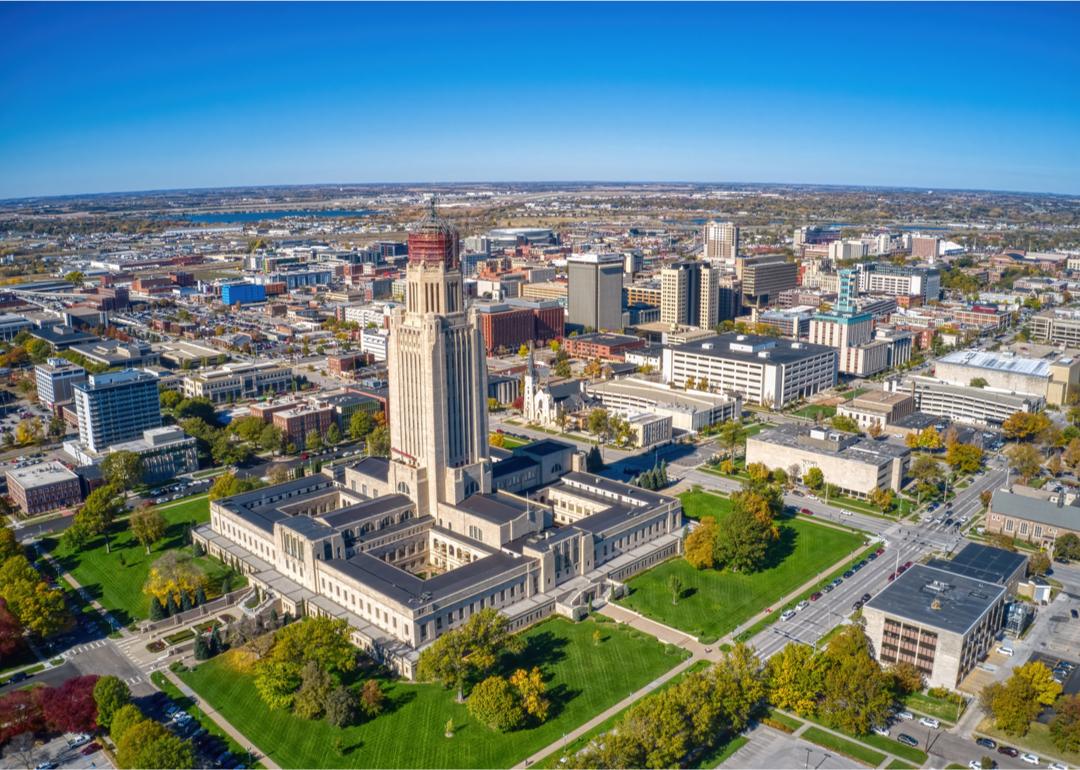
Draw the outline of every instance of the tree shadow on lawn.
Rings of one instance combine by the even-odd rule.
[[[799,534],[797,530],[791,527],[780,525],[779,530],[779,537],[769,547],[766,553],[766,558],[760,566],[758,572],[775,568],[781,565],[796,550],[796,544]]]
[[[548,664],[554,664],[567,658],[564,649],[568,645],[568,640],[558,637],[548,630],[528,637],[525,646],[519,654],[504,654],[500,666],[507,675],[520,668],[529,669],[535,666],[543,667]]]

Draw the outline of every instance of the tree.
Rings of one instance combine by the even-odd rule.
[[[362,687],[359,700],[360,708],[366,717],[370,719],[375,717],[382,713],[385,705],[385,695],[378,681],[374,679],[368,679]]]
[[[910,465],[909,472],[912,478],[924,483],[936,485],[940,483],[944,477],[940,463],[934,458],[927,455],[919,455]]]
[[[984,453],[981,448],[973,444],[953,443],[948,447],[945,458],[946,463],[955,471],[966,473],[975,473],[982,467]]]
[[[206,425],[214,427],[218,426],[215,407],[209,399],[202,397],[182,398],[176,405],[173,410],[174,415],[178,421],[190,418],[197,418],[203,421]]]
[[[892,677],[894,688],[898,695],[906,695],[920,691],[924,685],[924,677],[921,671],[909,662],[901,661],[890,666],[887,673]]]
[[[764,563],[770,545],[774,538],[774,527],[772,523],[763,521],[748,506],[735,504],[731,514],[727,519],[723,530],[717,542],[716,555],[719,562],[736,572],[753,572]]]
[[[390,453],[390,434],[388,428],[384,426],[378,426],[371,431],[367,438],[367,452],[368,456],[377,457],[388,457]]]
[[[591,410],[588,416],[586,425],[588,431],[599,438],[601,442],[606,442],[609,432],[609,415],[606,409],[600,408],[596,408]]]
[[[1050,456],[1046,464],[1046,467],[1051,476],[1055,478],[1059,476],[1063,469],[1063,462],[1060,453],[1054,451]]]
[[[745,438],[744,431],[739,421],[735,420],[729,420],[720,424],[717,430],[717,437],[721,444],[727,448],[729,457],[735,457],[735,449]]]
[[[854,419],[846,415],[837,415],[831,418],[831,426],[837,430],[850,433],[861,433],[858,423]]]
[[[1044,706],[1052,704],[1061,692],[1061,685],[1054,681],[1051,671],[1043,664],[1037,661],[1028,663],[1014,670],[1012,676],[1004,683],[996,682],[983,689],[980,698],[983,708],[993,716],[996,726],[1010,735],[1021,736],[1027,733],[1030,724],[1038,715]]]
[[[879,438],[883,434],[883,430],[880,423],[875,421],[870,424],[867,429],[867,433],[870,437],[875,439]]]
[[[684,555],[688,563],[696,569],[714,568],[716,564],[716,545],[719,534],[719,529],[715,517],[706,516],[701,519],[698,525],[686,536],[684,546]]]
[[[206,575],[189,554],[170,549],[151,565],[143,588],[144,594],[157,598],[168,606],[170,600],[174,602],[174,607],[169,614],[175,614],[175,604],[182,602],[185,596],[193,595],[200,587],[205,588],[208,582]]]
[[[917,433],[909,433],[905,439],[905,443],[912,448],[919,448],[929,450],[939,450],[944,444],[942,436],[934,426],[929,426]]]
[[[502,732],[506,732],[521,726],[524,722],[525,714],[515,691],[510,682],[499,676],[490,676],[479,683],[473,690],[468,699],[467,705],[470,715],[490,728]]]
[[[283,454],[286,443],[286,435],[282,429],[273,425],[265,425],[261,431],[258,438],[258,445],[260,450]]]
[[[95,685],[99,678],[96,674],[70,678],[57,687],[45,687],[41,696],[42,711],[48,728],[60,732],[94,732],[97,728],[97,707],[94,696]]]
[[[1072,438],[1069,442],[1064,451],[1062,458],[1067,466],[1074,470],[1080,467],[1080,438]]]
[[[878,487],[870,492],[869,497],[870,502],[876,506],[884,513],[891,509],[894,501],[894,493],[890,488]]]
[[[464,700],[463,689],[467,677],[486,674],[495,664],[500,651],[515,652],[521,650],[523,645],[520,638],[511,634],[508,629],[508,620],[492,608],[485,608],[470,616],[464,626],[446,632],[421,652],[417,668],[417,675],[420,680],[438,681],[448,688],[457,689],[459,703]]]
[[[1055,558],[1060,558],[1069,561],[1080,560],[1080,537],[1072,533],[1068,533],[1058,538],[1054,544],[1054,552]]]
[[[313,660],[309,660],[303,667],[301,671],[301,684],[293,700],[293,713],[303,719],[316,719],[323,715],[327,698],[332,690],[334,685],[329,673]]]
[[[979,377],[975,377],[970,380],[969,385],[970,387],[979,388],[985,388],[989,383],[985,378]]]
[[[308,452],[318,452],[322,450],[323,446],[323,440],[321,434],[316,430],[312,430],[307,433],[305,439],[305,446]]]
[[[1051,566],[1051,561],[1047,554],[1043,550],[1029,556],[1027,572],[1028,570],[1028,575],[1045,575]]]
[[[132,702],[132,692],[123,679],[111,675],[99,677],[94,686],[94,702],[97,706],[97,724],[108,730],[112,723],[113,717],[117,715],[124,706]]]
[[[812,647],[803,644],[793,643],[787,645],[778,653],[769,659],[765,669],[770,701],[776,707],[792,711],[803,716],[812,716],[817,708],[817,702],[823,687],[823,672],[819,663],[819,658]]]
[[[21,420],[16,426],[15,435],[16,442],[21,445],[40,443],[44,435],[44,428],[40,419],[36,417]]]
[[[672,574],[668,576],[667,585],[669,591],[671,595],[672,605],[676,605],[681,597],[684,589],[684,585],[682,580],[678,574]]]
[[[557,358],[555,362],[554,371],[557,378],[567,379],[572,376],[572,371],[570,363],[567,358]]]
[[[290,624],[276,632],[269,656],[272,660],[305,664],[312,660],[321,668],[334,673],[352,672],[357,666],[357,648],[351,643],[351,634],[346,620],[321,616],[308,618],[300,622]]]
[[[0,597],[22,626],[32,633],[45,637],[61,629],[69,620],[63,592],[58,589],[50,589],[25,556],[20,553],[6,559],[0,566]]]
[[[124,499],[122,491],[109,483],[96,489],[89,494],[75,517],[74,522],[85,529],[88,534],[96,535],[106,532],[116,518],[124,509]]]
[[[746,465],[746,471],[752,484],[756,486],[766,484],[769,482],[771,474],[769,468],[763,463],[757,462]]]
[[[233,496],[258,488],[261,484],[258,480],[250,479],[240,479],[234,472],[230,471],[217,477],[209,491],[209,497],[211,501]]]
[[[254,685],[260,696],[270,709],[288,709],[292,707],[297,689],[302,683],[299,662],[285,662],[268,659],[262,659],[256,665],[254,671]]]
[[[1062,698],[1055,706],[1055,715],[1050,724],[1050,734],[1055,746],[1063,753],[1074,753],[1080,751],[1080,695],[1073,694]]]
[[[266,423],[259,417],[252,415],[247,415],[235,419],[231,421],[227,431],[250,443],[257,443],[261,434],[262,430],[266,427]]]
[[[0,745],[15,736],[25,733],[34,733],[44,731],[45,723],[39,696],[30,688],[11,691],[0,697]]]
[[[546,687],[541,670],[534,666],[531,670],[517,669],[510,677],[510,683],[517,691],[519,700],[524,712],[538,724],[542,723],[547,719],[550,703],[546,697]]]
[[[129,703],[120,707],[112,716],[109,730],[109,734],[114,744],[118,744],[123,735],[133,726],[144,720],[146,718],[136,704]]]
[[[162,724],[149,720],[144,720],[128,728],[117,746],[116,758],[121,768],[143,768],[148,769],[171,768],[193,768],[197,765],[190,745],[167,730]]]
[[[1016,444],[1008,449],[1005,453],[1009,467],[1017,473],[1022,480],[1026,482],[1038,474],[1041,467],[1042,459],[1041,454],[1037,448],[1030,444]]]
[[[335,727],[341,728],[352,724],[356,721],[357,709],[357,700],[355,695],[348,687],[338,686],[333,689],[326,698],[325,709],[325,717],[327,722]]]
[[[365,411],[359,410],[351,415],[349,425],[349,433],[351,438],[355,440],[360,440],[367,436],[375,427],[374,421],[369,413]]]
[[[54,352],[52,347],[47,341],[37,338],[29,339],[25,344],[25,348],[27,355],[32,363],[37,364],[43,364]]]
[[[269,469],[267,476],[268,482],[272,485],[282,484],[290,479],[290,473],[287,467],[281,464],[275,464]]]
[[[326,442],[332,446],[340,443],[343,437],[340,429],[336,423],[332,423],[327,430],[326,437]]]
[[[1044,413],[1021,412],[1014,413],[1004,420],[1002,424],[1003,434],[1007,439],[1021,441],[1029,441],[1051,426],[1050,418]]]
[[[808,488],[816,491],[821,489],[824,484],[824,478],[823,473],[818,467],[814,466],[806,471],[803,476],[803,481]]]
[[[151,546],[163,537],[167,529],[167,522],[161,513],[151,505],[137,510],[131,515],[129,522],[133,536],[145,549],[148,555],[150,552]]]
[[[731,495],[732,510],[743,510],[747,512],[767,528],[771,539],[775,539],[780,535],[775,519],[782,514],[784,505],[781,491],[777,486],[764,484],[754,485],[753,482]]]
[[[72,270],[65,274],[64,279],[66,281],[75,284],[82,284],[85,279],[85,276],[83,272],[76,270]]]
[[[856,734],[866,734],[873,725],[884,723],[893,701],[890,678],[885,674],[871,653],[869,641],[860,625],[848,625],[830,640],[822,656],[823,676],[823,695],[818,714],[828,726]]]
[[[992,500],[993,493],[989,490],[985,490],[979,493],[979,499],[981,504],[984,509],[988,508]]]
[[[7,608],[6,600],[0,597],[0,665],[6,666],[9,659],[23,648],[23,628],[17,617]]]
[[[143,473],[143,459],[137,452],[123,450],[109,453],[101,462],[101,471],[106,481],[116,489],[126,491],[131,489],[142,481]]]
[[[34,734],[30,732],[23,732],[13,736],[3,751],[3,758],[10,760],[10,764],[4,765],[10,767],[22,766],[28,770],[33,767],[37,759],[37,744]]]

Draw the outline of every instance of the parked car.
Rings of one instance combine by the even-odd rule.
[[[1015,653],[1012,647],[1004,644],[997,646],[996,651],[1001,654],[1010,657]]]
[[[1014,758],[1018,757],[1019,753],[1017,749],[1007,746],[998,746],[997,751],[998,753]]]
[[[903,566],[905,570],[913,566],[913,562],[909,560],[910,561],[905,562]]]
[[[897,713],[896,715],[899,719],[908,720],[914,720],[914,715],[910,712],[905,710]]]
[[[897,572],[892,572],[888,577],[888,581],[890,582],[894,581],[897,576]]]
[[[1031,753],[1024,753],[1019,757],[1023,762],[1034,765],[1038,765],[1040,761],[1038,756]]]
[[[1075,608],[1070,609],[1071,618],[1076,619],[1080,618],[1080,612]]]
[[[984,748],[992,750],[998,747],[995,740],[989,738],[981,737],[976,739],[976,744]]]
[[[101,750],[101,745],[96,741],[90,743],[81,749],[80,753],[84,756],[89,756]]]
[[[813,515],[813,512],[808,508],[803,508],[801,509],[801,513],[805,515]]]
[[[870,600],[871,598],[871,594],[869,593],[863,593],[865,594],[861,597],[861,601],[864,603]]]
[[[92,740],[92,736],[86,733],[81,733],[68,740],[69,747],[73,748],[77,748],[86,744]]]
[[[821,592],[815,592],[811,594],[809,598],[811,602],[815,602],[819,599],[821,598],[822,594]]]
[[[852,605],[852,611],[856,611],[860,610],[863,604],[863,600],[856,600]]]
[[[917,739],[905,733],[902,733],[897,736],[897,740],[901,743],[910,747],[916,747],[919,745]]]
[[[1067,770],[1066,765],[1058,762],[1053,762],[1048,765],[1048,770]]]
[[[843,578],[848,579],[852,578],[854,574],[853,570],[848,570],[843,573]]]
[[[969,770],[984,770],[983,765],[981,760],[971,760],[968,764]],[[995,768],[998,764],[991,759],[991,768]]]
[[[876,725],[872,727],[872,732],[880,736],[887,737],[889,736],[889,730],[887,726]]]
[[[796,611],[801,611],[805,609],[809,606],[809,602],[805,600],[798,602],[795,608]]]
[[[780,617],[781,621],[785,621],[789,620],[795,616],[795,610],[786,610]]]
[[[835,589],[833,583],[829,583],[824,586],[822,590],[826,593],[830,592]]]
[[[869,554],[867,558],[871,561],[873,561],[877,559],[878,558],[878,554],[876,552],[872,552],[874,553]]]
[[[931,717],[921,717],[919,723],[923,725],[930,728],[937,729],[940,727],[940,722],[938,719]]]

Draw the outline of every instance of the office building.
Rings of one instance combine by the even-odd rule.
[[[911,238],[911,256],[916,259],[920,259],[932,264],[942,253],[942,239],[934,236],[927,236],[915,234]]]
[[[272,412],[272,424],[283,432],[289,442],[300,448],[305,447],[308,434],[313,432],[318,433],[320,437],[324,436],[330,425],[335,423],[335,411],[332,406],[316,404],[300,403],[290,408]]]
[[[972,542],[967,542],[959,552],[949,559],[933,558],[927,561],[927,566],[940,569],[1003,586],[1008,596],[1016,596],[1020,584],[1027,576],[1028,556],[1022,553]]]
[[[988,653],[1004,620],[1006,589],[1003,585],[970,577],[949,570],[916,564],[866,603],[862,610],[867,635],[879,661],[885,666],[903,662],[912,664],[922,673],[928,686],[956,689],[962,681]]]
[[[568,337],[562,343],[563,349],[571,357],[590,359],[599,359],[603,361],[624,361],[626,352],[644,347],[646,342],[638,336],[606,333],[595,333]]]
[[[73,345],[70,349],[82,356],[90,362],[109,368],[129,368],[157,366],[160,362],[160,355],[147,343],[138,341],[124,342],[113,340],[102,340],[91,344]]]
[[[49,461],[22,468],[10,468],[6,472],[8,495],[23,514],[29,516],[79,504],[82,500],[81,482],[77,475],[57,461]]]
[[[630,377],[587,383],[587,394],[601,403],[605,408],[622,414],[639,413],[650,413],[671,418],[672,430],[682,433],[695,433],[712,425],[730,420],[740,420],[742,412],[742,399],[738,393],[716,393],[694,390],[678,389],[664,383]]]
[[[864,393],[837,406],[837,415],[852,418],[862,431],[875,426],[882,429],[913,413],[915,409],[915,398],[909,393],[878,390]]]
[[[623,327],[623,260],[620,254],[584,254],[572,254],[567,261],[568,285],[568,323],[593,331],[621,331]]]
[[[197,440],[175,425],[144,430],[140,438],[111,445],[99,452],[92,450],[78,441],[64,442],[64,451],[81,466],[99,465],[109,454],[122,451],[138,454],[142,461],[142,481],[147,484],[158,484],[173,480],[181,475],[198,469]]]
[[[719,298],[719,272],[708,263],[691,261],[675,262],[661,271],[661,302],[660,322],[711,329],[718,324]]]
[[[785,309],[771,309],[757,314],[757,324],[772,327],[781,336],[796,339],[806,339],[809,334],[811,321],[816,313],[815,308],[808,306],[798,306]]]
[[[936,268],[928,267],[899,265],[888,263],[861,263],[856,266],[859,276],[859,288],[863,293],[905,297],[917,297],[923,304],[940,299],[941,291],[940,271]]]
[[[262,302],[266,301],[266,291],[263,285],[245,282],[234,282],[221,285],[221,299],[224,304],[230,306],[240,304],[246,304]]]
[[[798,282],[798,264],[789,261],[782,255],[765,255],[757,257],[741,257],[736,260],[736,274],[741,283],[741,304],[760,308],[766,306],[782,292],[796,287]]]
[[[863,377],[870,376],[886,369],[889,358],[888,342],[874,339],[874,320],[871,314],[857,311],[854,301],[857,291],[858,278],[855,269],[843,269],[838,272],[838,298],[832,309],[815,315],[810,323],[809,338],[811,343],[837,348],[839,372]]]
[[[474,303],[486,353],[492,355],[497,352],[516,352],[523,343],[541,345],[564,336],[565,311],[559,303],[554,301],[535,301],[514,299],[499,303]]]
[[[0,315],[0,340],[9,341],[20,334],[23,331],[27,331],[31,329],[32,325],[30,321],[23,317],[15,314],[4,313]]]
[[[705,260],[715,264],[733,266],[738,255],[739,243],[739,228],[732,223],[711,221],[705,224],[704,228]]]
[[[733,391],[740,394],[744,401],[778,409],[796,400],[803,399],[835,385],[837,379],[836,350],[827,347],[757,335],[726,334],[664,348],[663,377],[666,382],[684,388],[691,378],[697,386],[704,382],[710,391],[719,392]]]
[[[161,427],[161,418],[157,377],[148,371],[131,369],[115,372],[88,375],[87,382],[73,385],[75,407],[78,423],[80,442],[92,451],[99,452],[114,444],[136,438],[146,429]]]
[[[934,374],[937,379],[955,385],[970,385],[973,381],[982,380],[985,387],[1009,393],[1033,395],[1043,398],[1050,404],[1063,405],[1070,396],[1080,394],[1080,359],[1069,356],[1034,358],[1018,356],[1010,352],[998,353],[973,350],[959,350],[947,354],[936,361]]]
[[[904,445],[864,438],[858,435],[795,423],[785,423],[746,438],[746,464],[761,462],[771,469],[782,468],[790,474],[797,469],[796,477],[803,478],[810,468],[817,467],[822,471],[824,481],[853,496],[865,497],[878,488],[899,492],[903,485],[909,462],[910,450]]]
[[[829,244],[828,251],[828,259],[835,264],[841,261],[853,261],[861,259],[867,256],[869,251],[868,244],[857,240],[837,240]]]
[[[85,369],[62,358],[49,358],[45,363],[36,365],[34,369],[38,402],[50,410],[54,410],[58,404],[72,402],[74,385],[86,382],[87,374]]]
[[[931,415],[945,417],[960,423],[981,426],[999,426],[1015,412],[1039,412],[1045,405],[1045,399],[1031,394],[1018,394],[987,388],[953,385],[931,377],[913,376],[903,385],[895,381],[889,384],[890,389],[897,391],[905,390],[914,397],[917,411]]]
[[[1056,308],[1034,314],[1029,321],[1033,340],[1050,344],[1060,344],[1070,348],[1080,348],[1080,310],[1065,308]]]
[[[228,363],[217,369],[203,371],[185,376],[182,383],[183,396],[190,398],[200,397],[208,399],[216,404],[283,392],[293,388],[293,375],[291,369],[270,361],[252,363],[240,362]]]

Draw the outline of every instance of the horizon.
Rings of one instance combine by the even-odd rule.
[[[0,128],[0,200],[176,190],[365,184],[748,184],[978,191],[1029,194],[1080,195],[1080,51],[1075,46],[1080,10],[1075,4],[1036,3],[906,4],[791,3],[778,26],[770,4],[311,4],[11,4],[0,6],[0,20],[17,33],[0,55],[0,85],[10,117]]]

